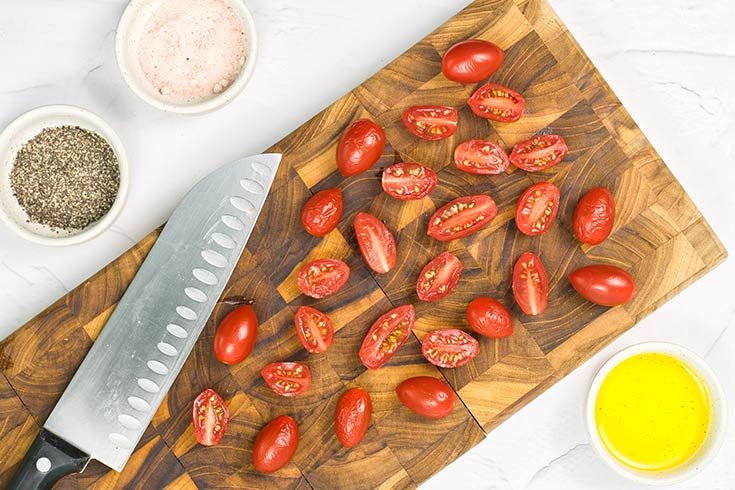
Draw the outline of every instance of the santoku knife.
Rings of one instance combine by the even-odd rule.
[[[30,449],[10,486],[11,490],[50,489],[59,478],[74,472],[81,472],[92,458],[117,471],[122,470],[193,347],[219,298],[245,246],[265,201],[281,159],[280,154],[263,154],[245,158],[220,168],[199,182],[185,197],[175,210],[138,272],[56,405]]]

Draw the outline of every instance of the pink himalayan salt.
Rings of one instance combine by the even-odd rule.
[[[199,102],[223,91],[234,81],[244,66],[248,42],[240,17],[224,0],[164,0],[147,21],[139,42],[139,61],[145,75],[160,94],[174,101],[188,103]]]

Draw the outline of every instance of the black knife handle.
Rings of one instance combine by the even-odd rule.
[[[82,471],[90,460],[90,456],[46,430],[42,429],[27,453],[18,472],[10,483],[9,490],[50,490],[55,483],[64,476]]]

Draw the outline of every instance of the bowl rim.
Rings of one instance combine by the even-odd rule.
[[[79,106],[63,104],[53,104],[36,107],[21,114],[8,124],[0,133],[0,145],[9,140],[30,122],[37,119],[45,119],[58,116],[67,116],[86,123],[111,146],[117,158],[120,171],[120,180],[117,196],[113,204],[104,216],[97,221],[81,231],[72,235],[55,237],[38,235],[19,225],[6,211],[0,204],[0,220],[19,236],[31,242],[49,246],[64,246],[78,244],[89,240],[99,235],[113,224],[121,212],[127,199],[129,180],[129,164],[126,152],[120,138],[110,125],[99,116],[92,112]],[[5,155],[0,155],[0,159],[4,160]],[[53,123],[44,127],[54,127]],[[9,166],[13,165],[12,161]]]
[[[136,16],[145,11],[145,2],[151,2],[156,0],[131,0],[125,8],[116,28],[115,53],[118,68],[127,85],[135,95],[148,104],[160,110],[172,113],[188,115],[204,114],[219,109],[237,97],[252,76],[254,70],[258,48],[257,32],[252,13],[243,0],[223,0],[236,10],[248,37],[248,45],[246,61],[240,72],[233,82],[222,92],[200,102],[192,104],[177,104],[159,99],[150,95],[131,74],[127,64],[125,54],[128,48],[127,43],[129,29]]]
[[[727,426],[727,408],[724,392],[714,372],[702,358],[690,350],[677,344],[659,341],[649,341],[631,345],[617,352],[604,362],[594,376],[587,395],[585,410],[585,419],[588,436],[594,449],[606,465],[622,476],[635,482],[650,485],[668,485],[681,482],[690,478],[701,471],[716,457],[724,440]],[[658,353],[672,356],[687,364],[700,378],[704,382],[707,389],[712,413],[716,414],[714,422],[710,419],[710,438],[705,443],[705,447],[687,463],[677,468],[656,472],[647,473],[627,467],[614,458],[603,445],[595,424],[595,405],[600,386],[611,370],[630,357],[645,353]]]

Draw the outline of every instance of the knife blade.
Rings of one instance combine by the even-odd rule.
[[[12,490],[47,488],[64,475],[83,470],[90,459],[95,459],[117,471],[122,470],[195,344],[241,255],[265,201],[281,159],[281,154],[263,154],[244,158],[220,168],[197,183],[176,208],[147,257],[48,418],[11,485]]]

